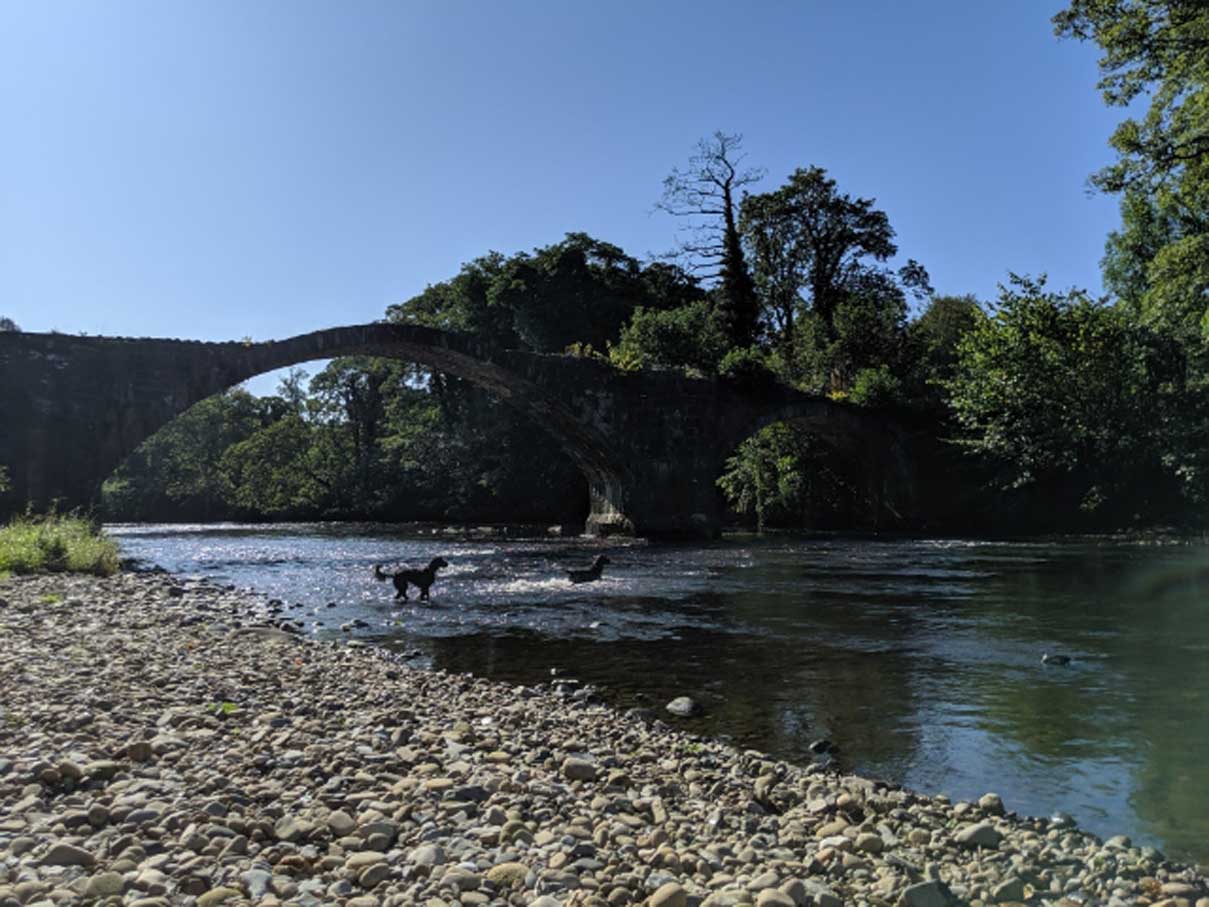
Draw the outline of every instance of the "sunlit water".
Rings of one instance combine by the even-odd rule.
[[[279,526],[274,528],[221,526],[111,526],[126,555],[170,570],[251,588],[296,607],[285,612],[319,637],[348,637],[339,626],[358,617],[370,625],[350,635],[416,653],[417,664],[529,684],[549,681],[552,668],[598,686],[615,706],[661,706],[675,695],[692,694],[708,711],[683,726],[799,761],[810,760],[809,742],[825,736],[840,745],[843,766],[931,793],[971,799],[993,789],[1017,812],[1046,815],[1061,809],[1100,835],[1124,833],[1180,859],[1209,862],[1209,548],[1199,543],[1075,540],[1014,543],[953,540],[834,538],[745,538],[683,546],[548,539],[487,539],[448,534],[415,538],[372,527]],[[438,554],[447,559],[428,604],[394,601],[392,585],[373,580],[373,564],[421,566]],[[612,561],[600,582],[573,586],[562,572],[605,552]],[[1067,668],[1041,664],[1045,651],[1072,656]]]

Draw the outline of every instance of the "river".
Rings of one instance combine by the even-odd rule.
[[[317,637],[356,637],[409,652],[413,664],[525,684],[550,683],[552,671],[598,686],[605,700],[620,708],[662,706],[675,696],[690,694],[706,708],[703,717],[668,721],[802,763],[813,758],[808,745],[823,737],[837,744],[842,767],[961,800],[996,791],[1011,811],[1047,815],[1060,809],[1100,836],[1123,833],[1176,859],[1209,863],[1209,546],[1197,541],[1104,538],[1022,541],[814,536],[731,537],[715,543],[671,545],[350,526],[318,525],[220,526],[118,525],[106,527],[128,556],[181,573],[257,590],[293,606],[285,612]],[[394,601],[392,585],[373,581],[373,564],[421,566],[438,554],[448,559],[427,603]],[[612,560],[600,582],[575,586],[564,578],[563,569],[585,566],[600,552]],[[1069,666],[1042,664],[1046,652],[1070,656]],[[339,628],[356,618],[369,625],[350,633]]]

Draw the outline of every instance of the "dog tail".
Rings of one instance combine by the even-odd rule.
[[[384,572],[381,565],[375,565],[374,572],[375,579],[381,582],[391,578],[392,575]]]

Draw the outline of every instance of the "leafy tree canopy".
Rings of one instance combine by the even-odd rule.
[[[505,348],[521,348],[544,352],[560,352],[575,342],[601,350],[617,340],[622,327],[638,308],[659,310],[675,307],[703,298],[703,292],[684,270],[663,262],[644,266],[617,247],[582,233],[571,233],[560,243],[507,257],[493,252],[466,265],[454,279],[430,286],[417,297],[388,309],[388,318],[469,332]]]
[[[1057,35],[1095,41],[1102,48],[1100,88],[1106,104],[1125,107],[1143,94],[1150,94],[1150,103],[1143,118],[1125,118],[1109,140],[1122,158],[1092,177],[1096,186],[1114,193],[1139,182],[1152,183],[1176,178],[1186,166],[1202,166],[1209,158],[1209,6],[1202,0],[1072,0],[1069,7],[1053,17]]]
[[[1090,512],[1107,505],[1147,508],[1138,497],[1172,483],[1171,470],[1163,455],[1171,440],[1163,437],[1165,418],[1178,399],[1183,363],[1178,351],[1160,337],[1130,319],[1126,310],[1095,301],[1079,290],[1058,294],[1044,289],[1044,281],[1013,276],[1011,286],[1003,287],[993,316],[977,321],[960,342],[956,374],[950,384],[953,406],[963,431],[962,443],[999,465],[1001,484],[1009,489],[1037,485]]]

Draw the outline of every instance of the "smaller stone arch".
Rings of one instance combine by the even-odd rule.
[[[728,456],[744,441],[768,426],[784,422],[802,427],[854,463],[853,474],[859,479],[864,523],[873,529],[908,525],[917,511],[915,476],[910,453],[910,434],[893,411],[868,408],[803,394],[783,386],[776,386],[757,398],[748,397],[749,405],[731,407],[734,418],[728,422],[726,440]]]

